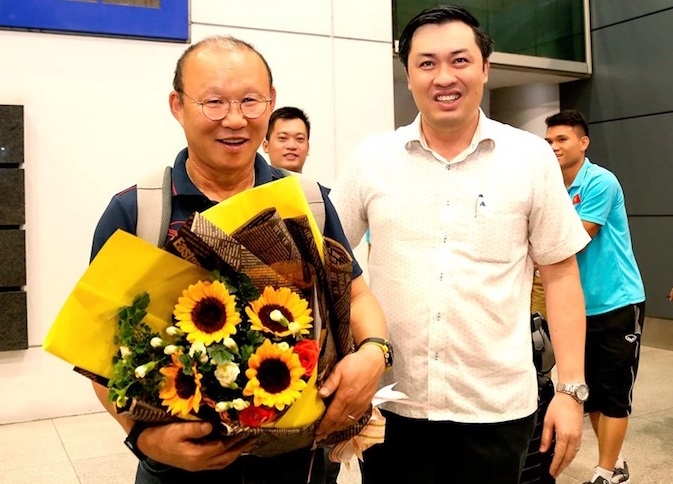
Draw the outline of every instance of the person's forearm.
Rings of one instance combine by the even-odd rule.
[[[383,312],[378,302],[364,280],[363,275],[353,280],[351,294],[351,328],[356,345],[366,338],[371,337],[387,338],[387,327]]]
[[[584,382],[584,356],[586,332],[586,318],[583,294],[579,277],[579,272],[576,260],[574,256],[564,261],[550,266],[540,266],[540,271],[542,278],[546,300],[547,315],[552,343],[556,361],[559,382]]]
[[[108,400],[108,396],[109,392],[108,388],[101,385],[93,381],[92,383],[95,393],[107,412],[114,418],[115,418],[125,431],[128,434],[135,422],[133,419],[119,414],[116,410],[115,403]]]

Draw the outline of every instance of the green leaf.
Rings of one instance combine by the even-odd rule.
[[[267,337],[263,334],[257,331],[252,330],[248,330],[246,336],[251,345],[255,346],[255,347],[259,346],[263,343],[266,338]]]
[[[240,348],[242,361],[247,363],[247,361],[254,352],[255,350],[253,346],[249,345],[245,344],[247,345],[242,345]]]
[[[159,403],[156,390],[161,382],[163,376],[157,372],[153,372],[140,383],[135,377],[135,368],[148,361],[154,361],[159,366],[163,366],[167,356],[151,347],[150,340],[159,334],[152,331],[150,327],[143,322],[150,299],[149,293],[144,292],[135,297],[131,305],[120,308],[118,312],[118,332],[114,339],[116,344],[128,347],[132,354],[123,359],[118,353],[113,358],[113,373],[108,383],[110,391],[110,399],[115,402],[118,397],[135,397],[147,402]]]
[[[213,344],[207,348],[208,355],[217,365],[232,361],[233,361],[234,355],[222,344]]]
[[[188,355],[190,354],[181,354],[178,358],[178,359],[182,366],[183,366],[182,371],[185,375],[190,375],[194,372],[192,370],[193,358]]]

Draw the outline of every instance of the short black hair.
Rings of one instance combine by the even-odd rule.
[[[310,129],[311,125],[307,114],[302,110],[296,107],[287,106],[276,109],[271,115],[269,121],[266,136],[266,140],[269,140],[276,122],[279,119],[291,120],[292,119],[300,119],[305,124],[307,133],[307,139],[310,139]]]
[[[545,119],[546,127],[561,126],[567,126],[576,127],[578,126],[582,128],[585,136],[589,136],[589,127],[586,118],[582,112],[572,109],[565,109],[556,114],[550,116]]]
[[[449,5],[440,5],[425,9],[410,20],[401,33],[399,41],[399,57],[406,70],[408,67],[408,59],[411,48],[412,40],[414,34],[417,29],[428,24],[440,25],[454,21],[462,22],[471,27],[474,33],[476,42],[480,49],[484,62],[488,59],[493,51],[494,43],[491,37],[482,30],[478,21],[474,16],[465,9],[461,7]]]
[[[183,94],[184,85],[183,80],[183,72],[185,63],[190,54],[203,48],[212,47],[221,47],[231,49],[242,49],[254,52],[262,61],[268,74],[270,88],[273,86],[273,79],[271,69],[263,55],[249,43],[232,36],[227,36],[217,35],[205,38],[187,48],[178,60],[176,66],[173,82],[173,89],[177,92]]]

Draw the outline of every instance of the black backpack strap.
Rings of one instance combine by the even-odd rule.
[[[542,373],[549,373],[555,364],[555,358],[551,341],[549,336],[547,323],[540,313],[537,312],[531,315],[531,327],[533,350],[533,359],[537,370]]]

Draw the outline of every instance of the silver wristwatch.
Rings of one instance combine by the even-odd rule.
[[[584,403],[588,399],[589,395],[589,387],[584,383],[558,383],[556,387],[557,392],[565,393],[571,396],[579,403]]]

